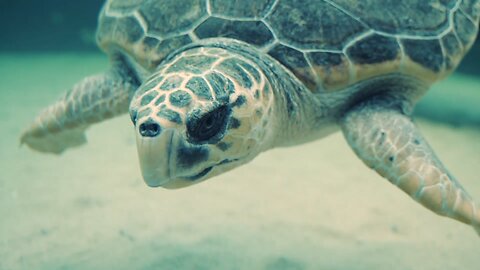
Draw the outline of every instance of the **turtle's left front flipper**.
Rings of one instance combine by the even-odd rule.
[[[84,79],[77,84],[55,103],[41,112],[27,130],[21,135],[21,143],[27,145],[31,148],[38,151],[59,154],[69,148],[81,145],[86,142],[85,131],[90,125],[113,117],[127,112],[130,100],[139,83],[129,74],[124,69],[116,67],[102,74],[91,76]]]
[[[359,105],[348,111],[340,122],[345,137],[356,154],[369,166],[420,203],[437,214],[450,217],[471,225],[480,235],[480,208],[442,164],[426,141],[408,116],[404,114],[401,104],[378,100],[374,100]]]

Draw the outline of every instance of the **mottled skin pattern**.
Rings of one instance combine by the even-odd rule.
[[[474,226],[478,232],[480,217],[480,209],[455,178],[448,172],[410,119],[400,111],[402,107],[397,101],[392,101],[386,100],[372,100],[361,104],[352,109],[341,122],[341,126],[348,141],[355,152],[366,164],[395,185],[403,190],[414,199],[438,214],[448,216]]]
[[[136,132],[138,152],[143,176],[148,185],[169,188],[179,188],[198,183],[246,163],[262,152],[275,147],[294,145],[320,138],[340,129],[352,149],[365,163],[421,204],[438,214],[450,217],[471,225],[480,233],[480,208],[442,164],[411,120],[410,114],[414,105],[432,83],[451,73],[471,46],[477,33],[480,14],[480,1],[476,0],[321,0],[249,0],[248,5],[241,1],[221,0],[108,0],[100,15],[97,36],[99,46],[112,57],[112,68],[109,72],[84,79],[55,104],[43,112],[22,136],[21,141],[37,151],[57,153],[85,143],[84,131],[90,125],[129,111]]]
[[[112,69],[104,73],[87,77],[78,83],[68,91],[53,105],[43,110],[21,137],[21,144],[25,143],[34,149],[41,152],[48,152],[59,154],[63,152],[66,148],[78,146],[86,143],[85,131],[90,125],[118,115],[125,113],[127,108],[134,93],[140,84],[136,77],[132,75],[130,71],[121,67],[125,65],[122,59],[115,57],[112,60]]]
[[[130,114],[140,133],[150,133],[147,137],[143,136],[137,137],[139,156],[145,181],[151,186],[162,186],[170,188],[177,188],[193,184],[207,174],[211,177],[249,161],[261,152],[271,147],[273,126],[272,115],[274,102],[271,84],[262,70],[251,60],[239,54],[233,54],[223,49],[217,48],[199,47],[180,54],[164,64],[137,92],[131,103]],[[210,128],[220,130],[211,138],[203,138]],[[220,116],[203,119],[205,115],[212,111],[216,113],[220,110]],[[159,166],[159,162],[166,163]]]

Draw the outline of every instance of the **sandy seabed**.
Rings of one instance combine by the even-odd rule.
[[[272,150],[261,155],[250,164],[187,189],[172,191],[146,187],[140,175],[132,127],[127,115],[93,127],[88,132],[89,144],[59,156],[40,154],[18,145],[19,134],[39,110],[56,99],[63,91],[85,75],[102,71],[107,65],[105,57],[97,55],[0,55],[0,131],[0,269],[263,269],[480,269],[480,239],[471,228],[455,221],[437,216],[420,206],[402,192],[362,164],[348,147],[340,132],[321,140],[293,148]],[[457,177],[472,196],[480,200],[480,129],[455,127],[418,120],[418,124],[443,161]]]

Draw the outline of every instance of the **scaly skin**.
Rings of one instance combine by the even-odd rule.
[[[342,129],[347,140],[354,151],[364,162],[368,166],[375,170],[418,202],[427,208],[440,215],[450,217],[470,225],[480,234],[480,206],[476,204],[459,183],[448,171],[436,156],[434,152],[420,133],[409,117],[403,113],[398,102],[391,102],[380,100],[372,100],[356,107],[349,111],[341,122]]]
[[[123,70],[119,67],[105,73],[88,77],[78,83],[69,91],[64,94],[58,101],[41,112],[34,121],[24,132],[21,136],[21,143],[25,144],[36,151],[59,154],[69,148],[79,146],[86,143],[85,130],[92,124],[126,113],[132,96],[138,85],[131,77],[127,76]]]

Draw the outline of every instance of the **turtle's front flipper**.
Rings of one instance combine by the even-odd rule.
[[[31,148],[41,152],[46,152],[58,154],[69,148],[81,145],[86,142],[85,129],[90,125],[101,121],[127,112],[130,100],[134,92],[138,86],[138,82],[122,69],[115,68],[105,73],[88,77],[78,83],[54,104],[47,108],[37,116],[35,120],[27,130],[21,135],[21,144],[25,143]]]
[[[441,163],[409,117],[403,113],[401,105],[383,101],[373,100],[355,107],[345,114],[341,122],[343,132],[348,142],[358,156],[369,166],[420,203],[437,214],[450,217],[471,225],[480,233],[480,209],[462,187]]]

